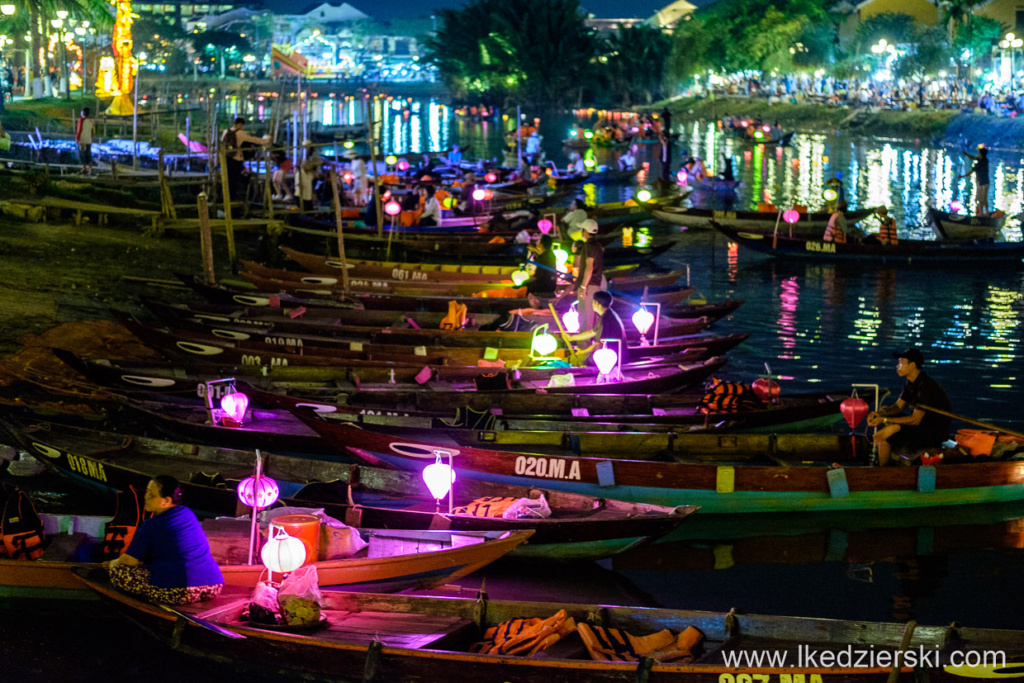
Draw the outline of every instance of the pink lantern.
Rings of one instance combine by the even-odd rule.
[[[963,204],[957,200],[953,200],[950,204],[950,211],[954,213],[958,213],[963,210]]]
[[[248,407],[248,398],[244,393],[238,392],[234,392],[224,396],[220,402],[221,409],[225,412],[224,423],[225,426],[241,426]]]
[[[353,182],[354,178],[354,174],[350,172],[345,172],[343,175],[343,179],[346,184],[350,184]]]
[[[482,188],[478,188],[473,191],[472,196],[474,200],[479,201],[483,201],[485,198],[485,192]]]
[[[439,501],[448,495],[456,479],[456,473],[449,465],[442,463],[439,456],[434,463],[424,468],[422,476],[424,481],[435,500]]]
[[[767,133],[771,132],[771,127],[768,125],[763,125],[762,127],[762,131],[765,133]]]
[[[614,350],[610,349],[606,345],[594,352],[594,360],[597,365],[601,375],[608,375],[615,367],[618,361],[618,355]]]
[[[403,159],[399,161],[397,165],[397,169],[404,172],[408,170],[410,166],[409,162]]]
[[[562,321],[566,331],[572,334],[579,332],[580,328],[580,323],[578,310],[574,307],[571,307],[563,316]]]
[[[868,403],[862,399],[855,396],[841,401],[840,409],[843,416],[852,429],[856,427],[867,415],[869,411]]]
[[[685,168],[681,168],[677,173],[677,180],[678,184],[683,185],[687,185],[688,174]]]
[[[537,224],[539,230],[544,234],[548,234],[553,227],[552,221],[548,219],[540,219]]]
[[[792,225],[799,220],[799,213],[793,209],[788,210],[784,211],[782,216],[783,220]]]
[[[389,200],[384,206],[384,211],[387,215],[391,216],[395,216],[401,213],[401,207],[399,203],[394,200]]]
[[[237,489],[237,494],[240,501],[248,507],[265,508],[275,503],[279,497],[279,486],[273,478],[263,476],[259,477],[251,476],[239,482]]]
[[[491,172],[486,174],[484,178],[487,183],[493,183],[497,182],[498,177],[495,173]]]
[[[640,308],[632,315],[632,322],[642,336],[646,334],[654,322],[654,315],[652,314],[644,308]]]

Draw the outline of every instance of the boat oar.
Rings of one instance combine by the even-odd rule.
[[[980,421],[937,408],[923,404],[917,404],[917,407],[926,410],[958,420],[993,431],[1024,439],[1024,433],[1011,430],[988,423]]]
[[[244,639],[247,637],[205,619],[178,611],[169,606],[164,604],[159,604],[163,609],[198,626],[206,629],[223,636],[236,639]]]

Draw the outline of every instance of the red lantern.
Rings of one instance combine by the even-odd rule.
[[[776,382],[763,378],[759,378],[752,383],[753,391],[762,402],[777,399],[780,394],[780,386]]]
[[[791,225],[795,223],[799,220],[799,214],[796,210],[790,209],[783,212],[783,220]]]
[[[487,173],[484,177],[486,182],[489,183],[493,183],[497,182],[497,175],[494,173]]]
[[[860,398],[856,397],[851,397],[841,402],[840,407],[841,412],[851,429],[854,429],[867,415],[869,411],[869,406],[867,402]]]

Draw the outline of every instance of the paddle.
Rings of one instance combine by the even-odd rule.
[[[918,403],[916,407],[968,423],[988,430],[995,431],[1012,436],[1020,438],[1024,438],[1024,433],[1006,429],[992,424],[980,421],[930,406]]]
[[[169,606],[164,604],[158,605],[165,610],[198,626],[206,629],[223,636],[236,639],[245,639],[246,636],[232,631],[219,625],[202,618],[184,613],[174,609]]]

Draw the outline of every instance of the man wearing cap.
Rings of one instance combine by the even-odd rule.
[[[578,273],[575,285],[577,297],[579,301],[580,331],[585,332],[591,329],[594,325],[595,312],[593,306],[593,297],[597,292],[607,288],[607,282],[604,276],[604,246],[597,240],[598,224],[594,219],[586,219],[580,223],[581,237],[584,241],[578,252]]]
[[[950,436],[951,418],[922,408],[921,404],[946,411],[951,411],[951,403],[946,393],[937,382],[921,369],[924,363],[923,354],[916,347],[892,354],[897,360],[897,374],[906,380],[899,398],[894,405],[884,407],[868,415],[868,426],[879,428],[874,437],[874,442],[878,449],[879,466],[888,464],[893,448],[914,451],[938,446]],[[912,411],[909,415],[903,413],[908,405]]]

